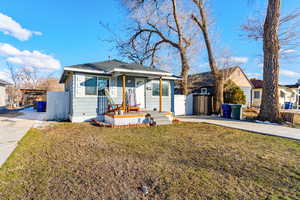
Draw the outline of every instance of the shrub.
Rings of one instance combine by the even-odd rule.
[[[246,104],[246,96],[244,94],[243,90],[241,88],[231,81],[228,81],[224,86],[224,103],[237,104]]]

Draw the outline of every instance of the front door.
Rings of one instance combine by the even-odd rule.
[[[136,94],[137,104],[139,104],[141,109],[144,109],[145,107],[145,79],[143,78],[136,78],[135,81],[136,90]]]

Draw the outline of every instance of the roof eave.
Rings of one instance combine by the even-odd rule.
[[[152,71],[140,70],[130,70],[118,68],[116,68],[112,70],[107,73],[111,73],[117,72],[124,73],[135,73],[142,74],[155,75],[168,76],[172,76],[172,74],[167,72],[156,72]]]

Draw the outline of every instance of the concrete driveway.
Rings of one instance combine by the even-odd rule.
[[[278,125],[270,124],[266,124],[251,122],[244,121],[230,120],[222,118],[217,117],[205,116],[177,116],[176,119],[177,117],[180,121],[189,122],[197,122],[208,123],[226,127],[247,131],[260,134],[282,137],[291,139],[298,140],[300,141],[300,129],[286,127]]]
[[[16,147],[17,147],[18,143],[28,131],[31,128],[36,126],[40,126],[44,123],[45,117],[45,113],[38,113],[33,110],[34,109],[29,108],[24,110],[20,112],[20,115],[16,116],[17,115],[13,114],[0,115],[0,168],[6,160]]]

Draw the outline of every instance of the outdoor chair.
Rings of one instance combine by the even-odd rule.
[[[122,104],[115,104],[115,103],[108,90],[106,89],[103,91],[105,92],[105,96],[107,97],[108,104],[108,108],[107,113],[114,112],[121,110],[122,110]]]

